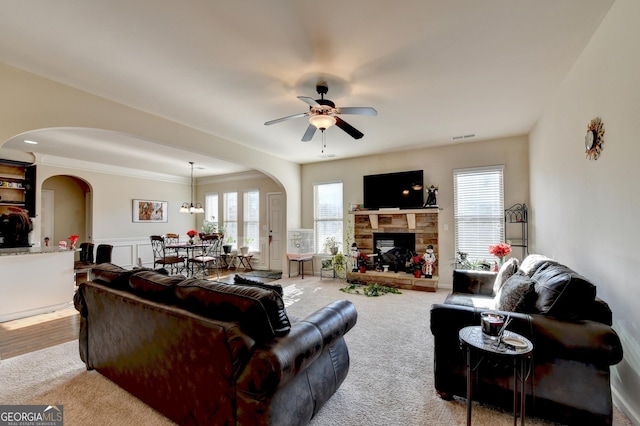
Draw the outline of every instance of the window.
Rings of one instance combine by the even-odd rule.
[[[454,170],[454,195],[455,245],[456,251],[460,251],[468,254],[468,259],[472,261],[483,260],[492,258],[488,251],[490,245],[504,241],[504,219],[503,166],[494,166],[481,168]]]
[[[218,220],[219,210],[218,197],[218,193],[205,193],[205,211],[204,220],[215,225],[215,229],[218,230]]]
[[[259,190],[250,190],[244,192],[243,205],[243,212],[245,245],[249,246],[249,251],[254,252],[259,251],[259,237],[260,233],[259,228],[260,228],[259,219],[260,214],[259,205]]]
[[[223,222],[225,237],[225,243],[232,244],[235,248],[235,242],[237,242],[238,234],[238,225],[237,221],[238,211],[238,201],[237,192],[225,192],[223,198]]]
[[[332,236],[336,238],[339,242],[343,241],[343,182],[332,183],[314,184],[314,221],[315,243],[315,252],[320,253],[324,252],[324,245],[326,238]]]

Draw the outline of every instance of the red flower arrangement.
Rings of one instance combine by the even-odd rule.
[[[192,229],[186,232],[186,233],[190,238],[194,238],[199,233],[195,230]]]
[[[489,253],[499,258],[503,258],[511,253],[511,246],[505,243],[500,243],[498,244],[489,246]]]
[[[425,263],[425,260],[422,255],[416,255],[412,257],[412,263],[414,270],[418,270],[422,271],[422,267]]]
[[[72,245],[76,243],[78,241],[79,237],[78,235],[74,234],[72,236],[71,234],[68,238]]]
[[[358,266],[362,266],[366,267],[368,263],[368,258],[370,257],[366,254],[362,252],[360,252],[358,256]]]

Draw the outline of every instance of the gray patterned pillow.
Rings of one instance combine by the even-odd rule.
[[[510,258],[504,262],[499,271],[494,282],[493,293],[495,295],[497,295],[500,289],[507,280],[514,274],[518,271],[519,263],[518,258]]]
[[[530,313],[535,312],[535,304],[537,297],[533,280],[530,277],[519,271],[508,278],[496,295],[495,300],[496,309],[504,311]]]

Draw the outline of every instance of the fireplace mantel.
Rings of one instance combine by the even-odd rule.
[[[379,228],[378,223],[378,217],[382,215],[394,215],[401,214],[406,215],[408,229],[412,230],[416,230],[416,214],[427,213],[439,213],[439,208],[429,208],[427,209],[395,209],[368,211],[350,211],[349,214],[360,215],[368,215],[371,227],[374,231]]]

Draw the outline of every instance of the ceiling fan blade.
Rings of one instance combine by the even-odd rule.
[[[301,140],[304,142],[306,142],[310,141],[313,137],[315,133],[316,129],[316,127],[310,124],[309,125],[303,136]]]
[[[320,105],[316,102],[316,100],[310,97],[304,96],[297,96],[297,98],[310,105],[311,106],[316,106]]]
[[[289,116],[265,122],[264,125],[270,125],[292,119],[300,118],[310,115],[308,114],[310,113],[306,112]]]
[[[377,112],[374,108],[370,107],[343,107],[337,109],[337,113],[343,114],[365,115],[370,116],[377,116]]]
[[[337,126],[343,130],[348,134],[353,137],[353,138],[358,139],[362,138],[364,135],[363,133],[356,129],[354,127],[347,123],[339,117],[335,116],[336,122],[336,126]]]

